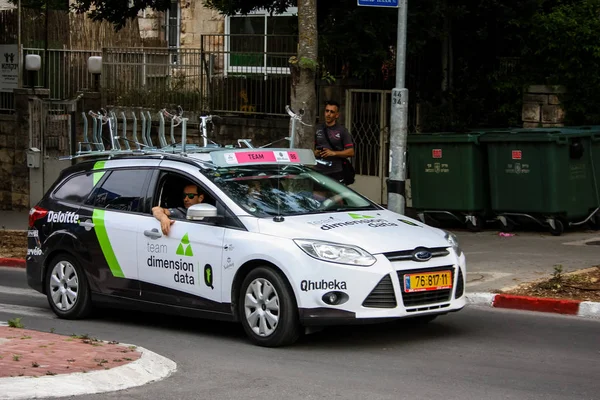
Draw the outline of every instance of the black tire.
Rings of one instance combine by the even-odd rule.
[[[247,335],[256,345],[268,347],[278,347],[292,344],[299,338],[301,331],[297,305],[291,289],[285,278],[273,269],[268,267],[258,267],[250,272],[243,281],[240,290],[238,311],[240,320]],[[253,303],[248,297],[249,303],[247,308],[246,302],[248,291],[252,292],[251,287],[254,283],[261,292],[259,296],[250,295],[256,302],[256,308]],[[270,286],[267,299],[259,298],[264,294],[263,289]],[[273,308],[269,308],[267,300],[271,300]],[[260,322],[265,323],[262,327]]]
[[[46,273],[45,286],[46,295],[50,306],[52,310],[59,318],[68,319],[81,319],[90,314],[92,306],[90,290],[86,275],[75,258],[67,254],[60,254],[52,259],[48,266]]]
[[[553,228],[550,226],[549,225],[550,233],[554,236],[561,236],[564,231],[564,226],[563,222],[558,219],[555,219],[554,222],[555,228]]]
[[[505,225],[501,223],[502,227],[501,226],[501,231],[505,233],[509,233],[514,231],[516,224],[511,220],[507,218],[506,219],[506,225]]]
[[[470,220],[467,221],[466,224],[467,229],[471,232],[479,232],[483,229],[484,225],[484,220],[482,216],[480,215],[476,215],[474,216],[476,220],[475,224]]]
[[[600,230],[600,215],[598,212],[593,216],[592,216],[588,222],[590,229],[595,230]]]

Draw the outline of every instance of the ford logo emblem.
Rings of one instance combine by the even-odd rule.
[[[413,258],[415,261],[424,262],[430,260],[432,257],[432,253],[426,250],[418,250],[413,253]]]

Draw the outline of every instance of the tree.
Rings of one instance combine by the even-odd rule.
[[[45,10],[47,4],[48,5],[48,9],[53,10],[61,10],[68,11],[69,7],[69,0],[21,0],[21,7],[26,8],[36,9],[40,9]],[[16,6],[18,4],[18,0],[8,0]]]
[[[107,21],[113,24],[117,31],[124,27],[128,20],[134,19],[140,11],[149,8],[158,11],[166,11],[169,7],[171,0],[75,0],[71,8],[78,13],[82,13],[89,12],[89,17],[95,21]]]

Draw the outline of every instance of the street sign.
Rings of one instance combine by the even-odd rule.
[[[391,8],[398,8],[399,6],[399,0],[358,0],[358,5],[361,6],[386,7]]]
[[[18,78],[19,66],[18,45],[8,45],[2,44],[0,47],[0,92],[12,92],[14,88],[18,88]]]

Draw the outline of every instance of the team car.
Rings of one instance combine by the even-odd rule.
[[[259,345],[272,347],[292,344],[302,333],[321,326],[376,322],[402,318],[429,321],[440,315],[460,310],[465,306],[466,259],[454,235],[383,208],[349,188],[315,171],[314,153],[307,149],[201,148],[187,152],[100,152],[66,168],[29,215],[27,277],[29,286],[46,295],[52,310],[59,318],[78,319],[90,314],[93,305],[106,305],[241,322],[250,340]],[[152,207],[183,208],[183,187],[195,184],[204,200],[185,209],[185,218],[177,218],[174,212],[168,236],[162,232],[160,223],[152,214]]]

